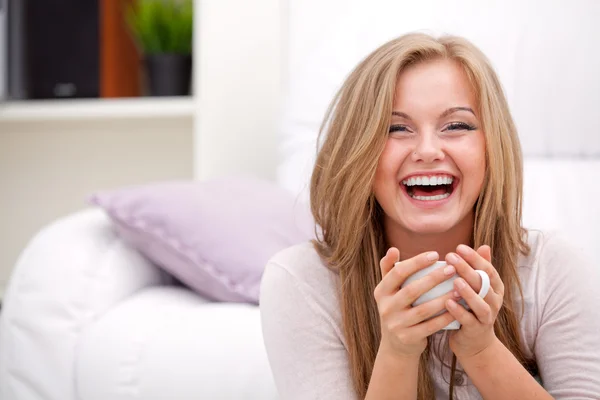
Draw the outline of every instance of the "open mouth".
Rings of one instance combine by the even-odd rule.
[[[410,197],[416,200],[427,201],[437,201],[446,199],[452,194],[458,182],[458,179],[449,175],[437,175],[433,176],[420,176],[408,178],[402,181],[402,185]]]

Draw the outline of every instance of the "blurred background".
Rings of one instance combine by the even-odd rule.
[[[232,57],[238,58],[261,42],[261,48],[254,50],[251,58],[277,59],[279,51],[272,51],[278,38],[279,22],[264,23],[264,15],[278,15],[280,7],[277,1],[266,1],[254,6],[240,2],[204,2],[202,13],[200,1],[184,0],[165,1],[159,0],[0,0],[0,299],[11,270],[19,253],[36,231],[56,218],[86,207],[85,197],[98,190],[162,180],[185,179],[226,173],[231,169],[222,153],[214,151],[216,145],[225,150],[233,140],[223,134],[222,113],[212,111],[226,102],[234,104],[240,100],[222,97],[234,91],[232,83],[223,83],[223,72],[233,72],[237,65],[230,65]],[[274,143],[265,142],[254,145],[260,153],[242,152],[238,159],[262,159],[246,169],[271,178],[275,175],[267,165],[274,156]],[[259,106],[246,106],[237,113],[247,126],[257,127],[257,136],[272,134],[274,124],[255,108],[270,109],[272,102]],[[279,84],[278,76],[264,72],[253,73],[255,82],[236,82],[238,86],[262,87],[262,97],[274,96],[271,87]],[[243,149],[252,144],[247,136],[234,141]],[[201,138],[213,148],[200,148],[200,130],[211,133]],[[214,116],[200,121],[202,111]],[[201,93],[205,105],[200,104]]]
[[[27,241],[41,226],[62,215],[85,207],[85,197],[98,189],[162,179],[191,178],[193,174],[192,143],[194,108],[192,85],[192,48],[193,0],[170,1],[90,0],[1,0],[0,21],[0,221],[0,299],[13,264]]]

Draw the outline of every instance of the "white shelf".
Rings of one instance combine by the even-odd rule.
[[[58,121],[97,119],[126,119],[147,118],[192,117],[194,112],[194,100],[190,95],[183,97],[151,97],[108,99],[44,100],[30,100],[0,103],[0,122],[9,122]]]

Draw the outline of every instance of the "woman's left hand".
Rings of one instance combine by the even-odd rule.
[[[469,306],[472,312],[470,312],[457,302],[452,300],[446,301],[446,307],[449,313],[461,324],[461,328],[450,335],[449,344],[452,351],[459,359],[475,355],[485,350],[496,340],[494,329],[494,322],[503,303],[504,285],[497,271],[491,263],[491,251],[489,246],[481,246],[477,251],[465,245],[457,246],[457,254],[449,253],[445,260],[456,268],[457,273],[460,277],[455,280],[454,288]],[[490,278],[490,288],[485,298],[479,297],[478,292],[481,285],[481,277],[474,270],[483,270]]]

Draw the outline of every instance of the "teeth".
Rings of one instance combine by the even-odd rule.
[[[445,193],[447,194],[432,196],[413,196],[411,197],[418,200],[427,201],[432,201],[441,200],[446,198],[450,196],[450,193]]]
[[[417,177],[412,177],[401,182],[407,186],[424,185],[432,186],[441,185],[447,185],[453,183],[453,177],[449,176],[421,176]]]

